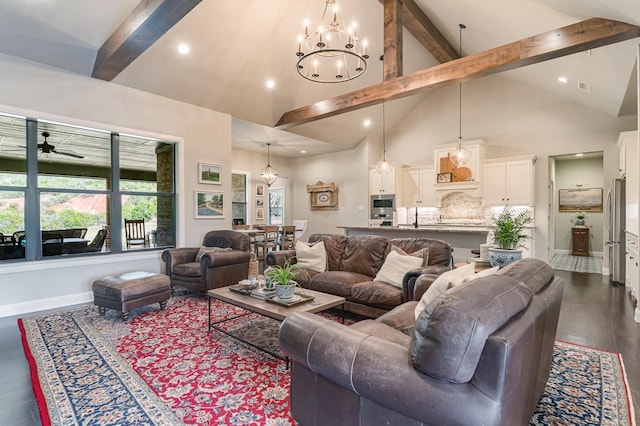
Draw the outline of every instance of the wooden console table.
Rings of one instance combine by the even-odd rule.
[[[589,227],[572,227],[572,256],[589,256]]]

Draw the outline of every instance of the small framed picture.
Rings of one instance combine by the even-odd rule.
[[[224,192],[203,191],[195,190],[194,193],[194,215],[196,219],[202,218],[205,219],[224,219]]]
[[[221,185],[221,166],[219,165],[201,162],[199,162],[199,183],[204,184],[212,184]]]
[[[264,203],[264,200],[260,198],[257,198],[256,201],[256,206],[259,207],[263,207]]]
[[[264,219],[264,209],[262,208],[257,208],[256,211],[256,218],[257,220],[261,220]]]
[[[262,184],[256,184],[256,196],[264,196],[264,185]]]
[[[437,183],[448,183],[452,182],[452,173],[448,172],[446,173],[438,173],[437,178]]]

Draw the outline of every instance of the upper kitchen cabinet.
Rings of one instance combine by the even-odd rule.
[[[436,181],[439,183],[445,183],[450,182],[460,184],[467,182],[479,182],[483,179],[481,175],[482,171],[481,166],[484,159],[487,143],[482,140],[475,140],[471,141],[463,141],[464,148],[470,151],[471,155],[468,163],[457,167],[449,161],[449,154],[455,151],[457,144],[442,145],[435,147],[434,152],[436,175],[452,173],[450,181],[448,176],[441,177]]]
[[[536,156],[526,156],[521,157],[486,160],[483,167],[483,180],[484,178],[482,202],[486,206],[500,206],[504,205],[519,206],[534,206],[534,167]]]
[[[435,169],[432,167],[410,170],[404,172],[403,189],[403,205],[407,207],[436,207],[436,195],[435,188],[436,178]]]
[[[375,168],[369,170],[369,195],[392,194],[396,194],[396,201],[400,206],[398,199],[402,192],[402,168],[396,166],[389,169],[387,173],[381,174]]]
[[[618,146],[620,150],[620,177],[625,178],[625,206],[626,204],[625,230],[635,236],[639,236],[640,220],[639,208],[640,204],[640,176],[638,166],[640,160],[638,131],[631,131],[621,133],[618,139]]]

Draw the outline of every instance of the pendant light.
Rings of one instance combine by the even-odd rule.
[[[267,166],[263,168],[260,172],[260,176],[263,182],[269,187],[278,179],[278,174],[277,170],[270,165],[270,147],[271,143],[267,143],[268,157]]]
[[[462,136],[462,83],[459,83],[458,87],[459,91],[459,128],[458,143],[455,151],[449,153],[448,155],[450,160],[455,166],[459,167],[469,162],[471,155],[471,151],[464,148]],[[460,31],[459,42],[459,56],[462,57],[462,30],[467,27],[463,24],[459,24]]]
[[[382,160],[376,164],[376,171],[381,174],[385,174],[391,171],[391,165],[386,159],[386,133],[385,126],[386,128],[385,121],[385,104],[383,101],[382,106],[382,139],[383,143]]]

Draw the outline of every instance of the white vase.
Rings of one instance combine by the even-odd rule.
[[[502,268],[507,265],[522,258],[522,249],[511,249],[489,248],[489,260],[492,267],[498,266]]]

